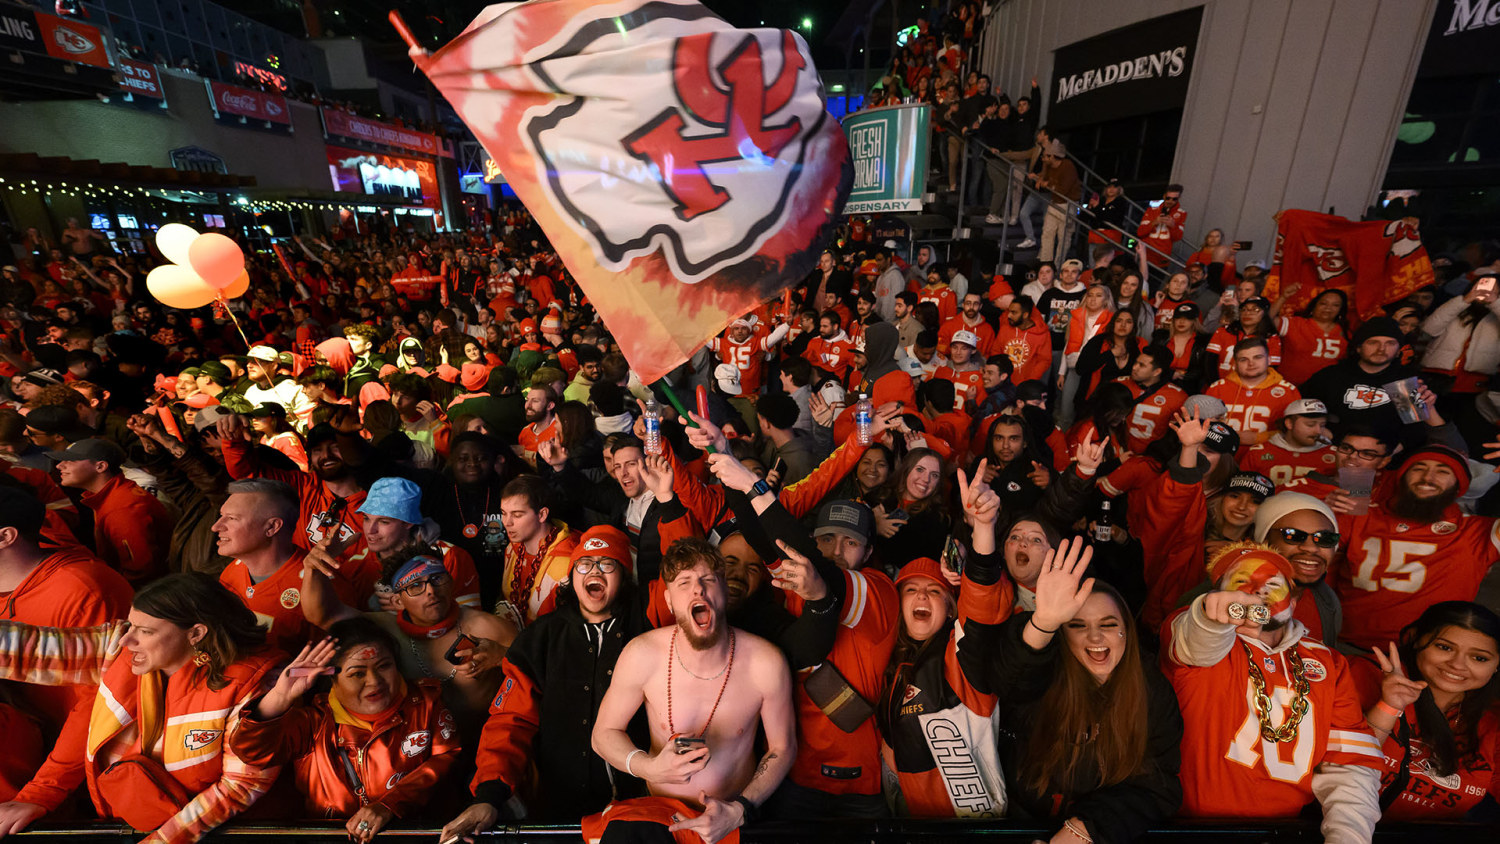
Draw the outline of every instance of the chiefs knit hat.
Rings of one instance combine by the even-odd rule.
[[[1357,348],[1369,339],[1377,337],[1386,337],[1395,339],[1399,342],[1403,336],[1398,323],[1392,317],[1379,316],[1362,323],[1353,335],[1352,345]]]
[[[1210,581],[1216,586],[1235,564],[1248,560],[1268,562],[1275,566],[1284,577],[1288,585],[1295,583],[1295,573],[1289,560],[1280,554],[1263,545],[1249,542],[1238,542],[1225,546],[1209,562]]]
[[[1412,451],[1401,464],[1395,476],[1400,479],[1417,462],[1424,460],[1433,460],[1445,464],[1451,468],[1458,480],[1458,494],[1461,496],[1467,493],[1472,478],[1467,458],[1459,452],[1441,444],[1430,444]]]
[[[519,329],[522,334],[528,334],[537,333],[537,326],[535,321],[530,318],[520,320]]]
[[[484,364],[470,361],[463,364],[460,371],[460,382],[463,388],[471,392],[476,392],[483,389],[487,385],[490,367]]]
[[[1253,530],[1255,541],[1264,543],[1271,530],[1279,520],[1292,513],[1307,510],[1317,512],[1326,518],[1331,526],[1337,527],[1337,520],[1332,510],[1325,502],[1304,493],[1282,492],[1271,496],[1262,502],[1256,513]]]
[[[628,571],[633,571],[633,563],[630,550],[630,541],[626,534],[618,528],[608,525],[598,525],[582,533],[570,556],[570,565],[576,565],[579,560],[585,557],[604,557],[615,561],[620,564]]]
[[[898,592],[905,581],[921,578],[927,578],[937,583],[943,587],[950,597],[956,597],[956,588],[945,578],[943,568],[939,562],[929,557],[921,557],[911,561],[901,568],[895,582]]]

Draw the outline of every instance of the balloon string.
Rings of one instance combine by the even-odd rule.
[[[218,301],[223,307],[227,316],[228,316],[240,335],[248,350],[251,345],[240,324],[230,308],[227,300],[221,292],[218,297]]]

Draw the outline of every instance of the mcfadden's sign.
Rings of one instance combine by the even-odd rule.
[[[1202,14],[1202,7],[1195,8],[1124,27],[1056,50],[1054,56],[1052,95],[1046,123],[1060,129],[1178,108],[1185,102]]]
[[[1423,77],[1492,74],[1500,70],[1500,0],[1438,0],[1417,74]]]

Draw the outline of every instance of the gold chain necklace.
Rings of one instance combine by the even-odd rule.
[[[1287,717],[1279,727],[1272,727],[1270,719],[1271,702],[1266,690],[1266,681],[1255,661],[1255,655],[1246,643],[1241,641],[1249,662],[1250,677],[1255,689],[1255,707],[1259,718],[1261,734],[1266,740],[1278,743],[1292,742],[1297,738],[1299,726],[1307,711],[1310,685],[1306,678],[1303,663],[1294,646],[1285,652],[1293,682],[1294,697]]]

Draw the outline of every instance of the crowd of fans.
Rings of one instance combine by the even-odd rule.
[[[444,825],[444,839],[510,821],[579,822],[591,839],[718,838],[757,818],[1020,817],[1054,825],[1057,841],[1129,840],[1174,816],[1295,817],[1318,806],[1328,841],[1367,841],[1378,820],[1493,815],[1499,619],[1476,599],[1499,550],[1491,467],[1468,457],[1495,449],[1496,267],[1440,262],[1440,284],[1355,325],[1342,292],[1324,292],[1301,314],[1261,297],[1259,268],[1237,269],[1211,241],[1189,272],[1154,278],[1112,245],[1003,279],[938,261],[926,246],[909,263],[883,242],[893,222],[852,217],[808,279],[739,320],[659,385],[641,384],[526,212],[514,209],[494,232],[303,237],[252,258],[252,292],[222,308],[174,312],[139,294],[147,259],[118,256],[74,225],[53,246],[36,234],[2,275],[6,408],[0,410],[0,714],[9,742],[0,770],[0,836],[43,818],[115,817],[164,841],[190,841],[229,819],[340,817],[359,841],[396,822]],[[701,405],[682,420],[670,401],[703,387]]]
[[[718,841],[761,819],[1018,818],[1052,830],[1051,842],[1128,842],[1176,817],[1317,818],[1325,841],[1368,842],[1379,820],[1496,819],[1500,629],[1489,571],[1500,555],[1496,425],[1500,420],[1500,247],[1437,260],[1438,283],[1361,321],[1336,289],[1292,313],[1293,288],[1265,299],[1263,268],[1238,265],[1223,232],[1211,231],[1180,273],[1109,236],[1088,244],[1087,266],[1055,231],[1040,261],[1004,278],[922,247],[907,261],[895,220],[850,217],[812,275],[740,319],[659,384],[642,384],[528,213],[511,208],[492,230],[295,237],[250,258],[250,293],[191,313],[161,307],[143,291],[152,258],[122,255],[72,220],[56,239],[28,230],[0,275],[0,735],[0,838],[41,820],[117,819],[161,842],[193,842],[223,822],[337,817],[360,842],[393,825],[441,827],[444,842],[506,823],[579,823],[589,841]],[[946,57],[975,38],[978,8],[960,4],[940,43],[923,27],[889,86],[953,88]],[[1001,101],[974,116],[996,159],[1063,164],[1034,122],[1005,138],[983,133]],[[1169,254],[1186,230],[1175,184],[1135,231]],[[1124,222],[1114,185],[1086,213]],[[1017,168],[1003,164],[987,173],[998,196]]]

